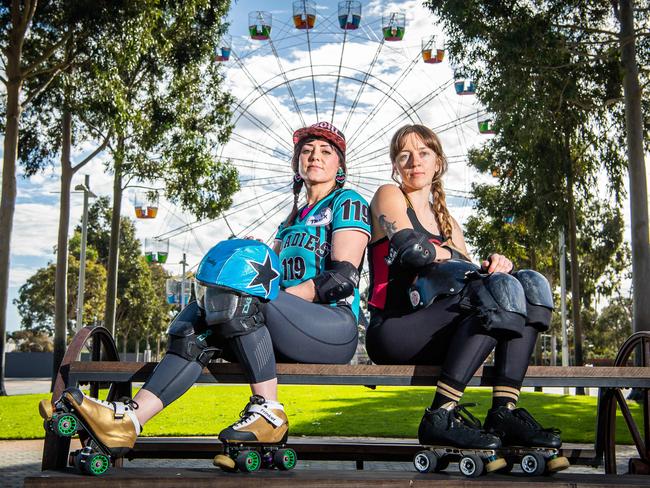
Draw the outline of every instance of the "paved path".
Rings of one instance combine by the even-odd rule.
[[[4,441],[0,440],[0,487],[5,488],[23,487],[23,478],[30,475],[35,475],[40,472],[43,440]],[[126,469],[131,467],[146,468],[166,467],[189,468],[203,468],[210,467],[210,461],[206,460],[150,459],[140,459],[132,461],[125,460],[124,465]],[[311,469],[324,470],[356,470],[355,461],[300,461],[295,469],[307,470]],[[403,462],[365,462],[365,470],[411,471],[414,469],[411,463]],[[628,460],[635,452],[632,446],[621,446],[617,449],[618,459],[618,473],[626,473]],[[597,469],[583,466],[571,467],[567,472],[576,473],[604,474],[603,467]],[[78,440],[74,439],[72,449],[79,449]]]

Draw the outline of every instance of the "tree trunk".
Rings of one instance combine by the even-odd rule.
[[[569,163],[568,169],[567,182],[568,211],[569,229],[570,255],[571,291],[572,317],[574,328],[574,342],[575,366],[583,366],[583,351],[582,349],[583,339],[581,319],[581,302],[579,262],[577,246],[577,229],[576,214],[574,194],[574,170],[572,162],[569,155],[567,155]],[[576,390],[576,395],[584,395],[584,388],[579,386]]]
[[[156,339],[156,354],[155,361],[160,361],[160,351],[161,339],[160,334],[158,334]]]
[[[109,254],[107,277],[107,288],[105,318],[105,326],[112,334],[115,338],[116,328],[115,319],[116,311],[117,289],[119,258],[120,226],[122,191],[122,179],[121,174],[124,149],[124,135],[119,135],[117,141],[117,147],[114,157],[114,169],[115,173],[113,187],[113,205]]]
[[[57,376],[59,367],[63,359],[66,348],[68,295],[68,236],[70,216],[71,181],[74,174],[70,161],[71,151],[72,114],[69,110],[64,109],[62,120],[61,186],[59,223],[57,247],[57,257],[55,287],[55,320],[52,389]]]
[[[635,45],[633,0],[620,0],[620,32],[621,58],[624,74],[623,83],[625,102],[626,137],[627,141],[631,227],[633,305],[633,331],[650,330],[650,259],[650,253],[648,211],[648,198],[643,146],[643,120],[641,102],[642,93],[639,81]]]
[[[125,334],[123,337],[123,357],[124,355],[123,361],[126,361],[127,359],[127,350],[128,336]]]
[[[18,27],[13,27],[10,33],[10,40],[6,55],[6,73],[7,79],[6,92],[6,113],[2,179],[2,193],[0,199],[0,396],[5,396],[6,392],[4,384],[6,334],[7,327],[7,314],[10,260],[10,247],[17,192],[16,184],[16,167],[21,109],[19,99],[23,80],[20,69],[20,63],[22,51],[22,37],[17,37]]]
[[[139,348],[140,344],[140,340],[139,336],[136,336],[135,343],[135,361],[138,362],[139,360],[139,352],[140,352]]]

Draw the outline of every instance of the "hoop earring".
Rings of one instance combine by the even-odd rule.
[[[336,174],[335,179],[336,183],[342,186],[344,185],[347,176],[342,167],[339,167]]]
[[[295,172],[293,176],[293,181],[295,184],[299,184],[303,182],[303,180],[299,173]]]

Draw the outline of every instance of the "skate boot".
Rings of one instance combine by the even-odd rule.
[[[479,421],[466,409],[466,405],[458,405],[448,404],[434,410],[427,408],[420,424],[418,432],[419,443],[428,448],[417,453],[414,458],[415,468],[422,473],[443,471],[448,465],[450,461],[458,461],[460,470],[465,476],[472,477],[480,476],[484,472],[493,472],[506,466],[506,461],[498,456],[496,450],[501,447],[501,442],[498,437],[488,433],[482,429]]]
[[[258,395],[253,395],[245,408],[241,413],[238,421],[220,432],[219,439],[224,443],[224,453],[217,455],[214,459],[214,465],[228,471],[234,471],[238,469],[245,472],[254,472],[262,467],[269,468],[276,468],[284,470],[292,469],[296,465],[297,458],[295,450],[284,448],[288,435],[288,420],[281,403],[268,401]]]
[[[491,433],[500,437],[504,447],[504,455],[507,459],[509,468],[516,462],[520,462],[523,472],[530,475],[542,475],[545,471],[552,472],[560,471],[569,467],[569,463],[566,457],[560,456],[558,450],[562,444],[559,430],[554,428],[543,428],[528,411],[522,408],[516,408],[512,402],[507,405],[495,408],[489,411],[485,421],[485,428]]]
[[[107,402],[87,397],[77,388],[67,388],[53,406],[47,399],[39,404],[39,413],[44,419],[44,425],[46,429],[60,436],[71,437],[83,429],[89,436],[83,448],[70,454],[69,463],[84,473],[95,475],[103,474],[108,468],[112,459],[121,457],[132,448],[140,431],[140,425],[133,410],[137,408],[137,404],[130,399],[125,402]]]

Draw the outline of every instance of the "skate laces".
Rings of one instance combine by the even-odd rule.
[[[231,426],[234,428],[243,427],[256,420],[256,416],[259,416],[259,413],[250,410],[255,405],[262,405],[265,403],[265,399],[259,395],[251,396],[249,401],[239,415],[241,419],[237,421]]]
[[[468,407],[472,407],[476,406],[476,403],[465,403],[456,405],[453,410],[454,417],[458,419],[462,423],[472,428],[481,430],[482,428],[481,422],[468,410]]]
[[[524,422],[527,425],[538,431],[545,432],[553,434],[559,434],[561,433],[560,429],[554,428],[544,428],[526,409],[522,408],[518,408],[512,411],[513,416]]]

